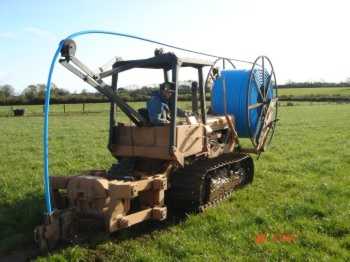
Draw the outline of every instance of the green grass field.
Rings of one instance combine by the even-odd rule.
[[[349,259],[350,247],[350,104],[302,105],[280,108],[280,119],[278,129],[270,150],[256,162],[255,180],[252,185],[238,191],[229,199],[215,208],[210,209],[204,213],[190,215],[180,223],[166,222],[159,226],[151,224],[152,230],[147,230],[148,223],[115,234],[110,237],[99,234],[84,244],[66,247],[38,260],[65,261],[245,261],[290,261],[344,261]],[[41,222],[41,216],[44,210],[42,178],[42,117],[37,116],[0,118],[1,133],[0,138],[0,258],[12,251],[32,246],[32,232],[35,226]],[[62,175],[75,174],[82,170],[100,168],[108,168],[114,161],[106,149],[108,126],[107,113],[90,114],[54,115],[50,118],[50,170],[52,175]]]

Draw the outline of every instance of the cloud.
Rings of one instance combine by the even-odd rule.
[[[24,32],[25,31],[29,33],[33,36],[45,39],[51,41],[56,42],[58,41],[58,37],[53,33],[47,30],[40,28],[32,26],[24,28]]]
[[[13,40],[17,38],[17,35],[15,33],[11,32],[0,32],[0,39]]]

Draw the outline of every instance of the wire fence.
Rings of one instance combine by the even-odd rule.
[[[50,114],[57,115],[81,114],[109,112],[109,103],[83,103],[81,104],[56,104],[50,105]],[[22,114],[18,113],[22,110],[24,116],[42,116],[44,112],[44,105],[17,105],[15,106],[0,106],[0,116],[7,117],[16,116],[16,112],[20,115]]]
[[[82,114],[91,114],[104,113],[109,112],[110,107],[110,103],[83,103],[79,104],[54,104],[50,105],[50,115],[67,115]],[[23,116],[22,115],[19,111],[23,110],[23,115],[24,116],[43,116],[44,109],[44,105],[18,105],[14,106],[0,106],[0,117],[11,117],[16,116],[17,111],[18,116]],[[303,101],[282,101],[284,102],[279,102],[279,106],[308,106],[338,104],[347,103],[345,102],[325,102]],[[131,102],[131,106],[137,109],[146,106],[146,102]],[[189,108],[190,102],[181,102],[187,108],[182,108],[188,110]]]

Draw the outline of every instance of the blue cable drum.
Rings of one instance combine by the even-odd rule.
[[[260,117],[262,110],[261,106],[248,110],[250,105],[256,105],[263,102],[260,94],[258,88],[263,92],[260,88],[264,82],[266,83],[269,75],[265,70],[263,74],[261,69],[254,69],[253,73],[255,77],[254,80],[250,81],[252,70],[224,70],[220,72],[220,76],[214,81],[211,96],[213,113],[219,115],[229,114],[235,116],[236,127],[239,137],[244,138],[251,138],[256,139],[258,136],[262,125]],[[272,88],[266,87],[267,96],[269,100],[272,98],[273,94]],[[226,97],[226,107],[225,104],[225,95]],[[261,79],[263,75],[265,79]]]

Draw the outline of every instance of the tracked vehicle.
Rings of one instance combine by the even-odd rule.
[[[71,176],[50,177],[51,193],[54,210],[52,214],[46,216],[46,222],[35,229],[35,238],[41,248],[52,248],[61,240],[67,240],[71,237],[77,223],[94,223],[101,222],[107,232],[113,232],[147,220],[165,220],[170,209],[189,211],[200,211],[224,199],[235,189],[253,181],[254,169],[253,159],[250,154],[262,154],[270,142],[275,129],[277,113],[277,91],[275,74],[269,59],[263,56],[257,59],[250,70],[237,70],[230,59],[222,58],[212,61],[182,58],[172,53],[155,52],[154,56],[146,59],[126,60],[116,59],[111,68],[97,72],[92,71],[76,57],[76,43],[69,39],[64,42],[59,63],[110,99],[110,113],[108,147],[111,154],[120,161],[133,160],[133,169],[118,173],[118,168],[112,167],[108,170],[94,170]],[[146,109],[136,110],[123,101],[118,94],[118,75],[135,68],[158,70],[164,77],[165,82],[172,81],[175,85],[175,91],[170,100],[171,115],[169,124],[161,126],[153,126],[149,121]],[[196,75],[197,80],[192,83],[191,116],[182,119],[177,116],[179,81],[179,73],[183,67],[192,68]],[[130,120],[131,124],[123,124],[118,121],[117,106]],[[250,139],[253,146],[243,147],[240,138]],[[207,107],[206,94],[210,89],[211,95],[211,105]],[[105,77],[111,77],[111,85],[104,81]],[[204,71],[208,72],[204,82]]]

